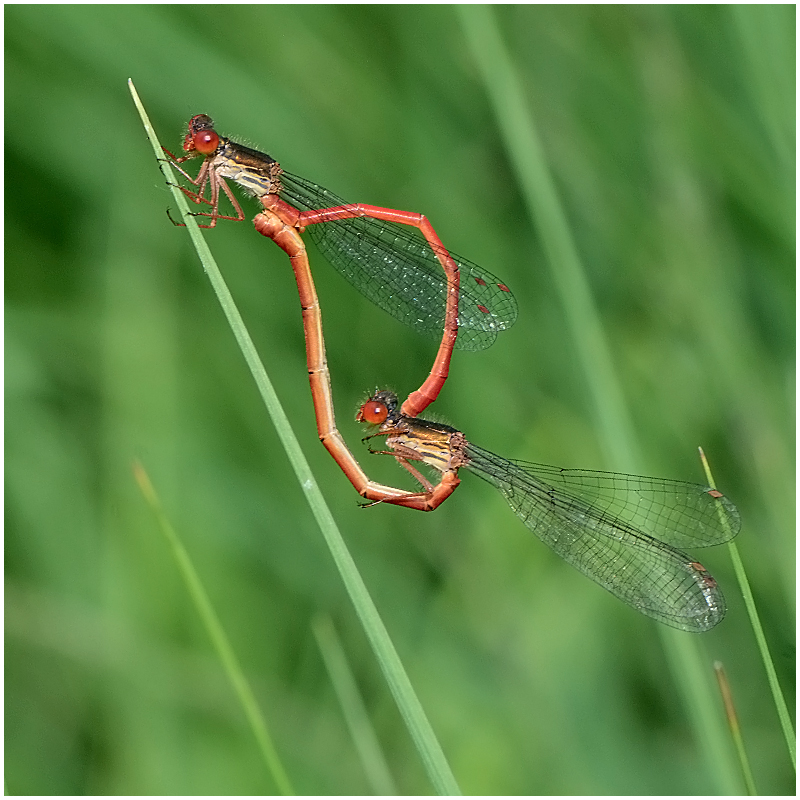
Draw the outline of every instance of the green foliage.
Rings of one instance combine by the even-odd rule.
[[[209,112],[221,129],[268,152],[286,167],[352,200],[425,212],[447,245],[498,274],[517,294],[521,319],[487,353],[458,353],[436,412],[479,444],[508,457],[703,481],[695,447],[703,444],[720,488],[738,504],[745,524],[739,542],[780,681],[794,707],[794,8],[790,6],[502,6],[493,11],[531,111],[591,290],[637,442],[638,463],[620,463],[601,428],[573,329],[459,15],[444,6],[29,6],[6,7],[6,787],[10,794],[255,794],[275,791],[251,733],[131,473],[133,459],[142,461],[189,553],[254,690],[292,784],[302,794],[364,793],[371,789],[311,630],[316,611],[331,615],[395,782],[403,793],[429,793],[430,785],[229,329],[183,232],[169,225],[164,209],[173,206],[127,92],[132,77],[163,141],[176,150],[190,115]],[[533,539],[491,488],[466,476],[456,495],[431,515],[384,507],[359,510],[353,491],[316,439],[295,286],[284,254],[245,224],[226,223],[206,235],[308,459],[465,793],[703,794],[721,791],[718,774],[690,723],[656,627],[580,576]],[[421,383],[436,348],[367,303],[312,252],[341,432],[357,453],[361,434],[352,417],[364,393],[379,385],[405,392]],[[714,659],[726,665],[756,785],[762,793],[792,793],[794,781],[774,707],[724,547],[701,556],[726,590],[730,615],[717,629],[697,640],[709,677]],[[395,464],[362,455],[371,475],[395,483],[404,480]]]

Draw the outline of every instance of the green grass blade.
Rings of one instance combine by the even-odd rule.
[[[141,491],[156,517],[160,528],[172,550],[179,569],[185,581],[194,605],[220,659],[245,713],[265,762],[281,795],[295,795],[290,781],[275,748],[265,720],[228,638],[186,550],[166,515],[147,474],[141,464],[135,463],[134,474]]]
[[[498,29],[493,10],[486,5],[457,6],[470,50],[477,65],[533,226],[539,234],[589,389],[598,430],[608,459],[615,469],[635,471],[639,452],[622,389],[616,375],[609,347],[581,260],[551,174],[531,109],[514,65]],[[706,680],[698,643],[678,632],[659,628],[676,685],[683,694],[685,707],[695,729],[695,738],[706,756],[707,765],[720,793],[737,793],[735,770],[724,726],[714,707],[710,680]]]
[[[753,629],[781,726],[793,766],[796,771],[796,738],[788,708],[778,678],[756,606],[748,578],[735,541],[730,541],[728,545],[729,551],[750,622]],[[700,456],[710,487],[715,489],[716,485],[710,467],[702,448],[699,448]]]
[[[181,192],[172,186],[174,196],[202,263],[249,367],[299,482],[332,555],[394,698],[420,755],[428,775],[437,793],[450,795],[461,794],[443,752],[384,625],[341,535],[310,468],[230,293]],[[132,83],[128,81],[130,89],[157,158],[162,158],[162,150]],[[170,165],[161,163],[165,173],[171,177]]]
[[[351,669],[330,617],[326,615],[319,615],[312,621],[312,628],[347,724],[373,793],[377,795],[397,795],[398,791],[381,748],[376,734],[368,715]]]

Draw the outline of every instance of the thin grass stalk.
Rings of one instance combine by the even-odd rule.
[[[312,512],[331,553],[392,694],[419,753],[426,771],[437,793],[458,796],[460,790],[433,730],[384,625],[341,535],[298,442],[239,312],[182,193],[175,185],[176,181],[168,164],[162,161],[161,165],[170,184],[177,204],[202,263],[251,372]],[[129,80],[129,87],[157,158],[163,159],[161,147],[133,85]]]
[[[208,634],[245,713],[267,767],[281,795],[295,795],[294,790],[276,750],[266,722],[250,685],[245,676],[237,657],[187,551],[164,511],[157,494],[144,468],[137,462],[133,467],[136,480],[146,501],[151,508],[170,547],[201,621]]]
[[[743,778],[748,794],[752,796],[757,794],[738,719],[731,689],[723,664],[718,661],[714,663],[714,669],[717,679],[729,727],[742,771]]]
[[[756,606],[748,578],[735,541],[728,542],[729,552],[746,609],[767,676],[774,702],[793,767],[796,771],[796,738],[787,705],[778,678]],[[700,457],[710,487],[716,490],[716,485],[708,462],[702,448],[699,449]],[[723,525],[728,523],[723,519]]]

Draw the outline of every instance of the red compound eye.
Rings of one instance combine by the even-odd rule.
[[[360,419],[367,423],[376,424],[381,424],[388,418],[388,411],[387,407],[383,402],[370,400],[361,407]]]
[[[208,155],[214,152],[219,145],[219,136],[214,130],[202,130],[195,133],[192,137],[192,141],[195,150],[203,155]]]

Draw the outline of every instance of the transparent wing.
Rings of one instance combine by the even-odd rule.
[[[725,614],[725,601],[719,588],[704,566],[677,548],[715,545],[732,539],[740,529],[739,511],[728,499],[709,488],[685,482],[585,470],[570,470],[505,459],[471,444],[466,448],[470,461],[465,466],[497,487],[526,526],[566,561],[632,607],[668,625],[687,631],[706,631],[718,623]]]
[[[309,226],[306,231],[325,257],[346,279],[369,299],[392,316],[428,336],[440,338],[443,330],[447,283],[445,275],[433,249],[417,230],[406,225],[367,217],[334,220]],[[517,316],[517,304],[511,292],[488,271],[448,250],[460,271],[460,285],[457,348],[468,350],[484,349],[493,343],[498,332],[511,327]],[[282,196],[300,210],[329,208],[347,203],[327,190],[300,177],[284,172],[281,177],[283,187]]]

